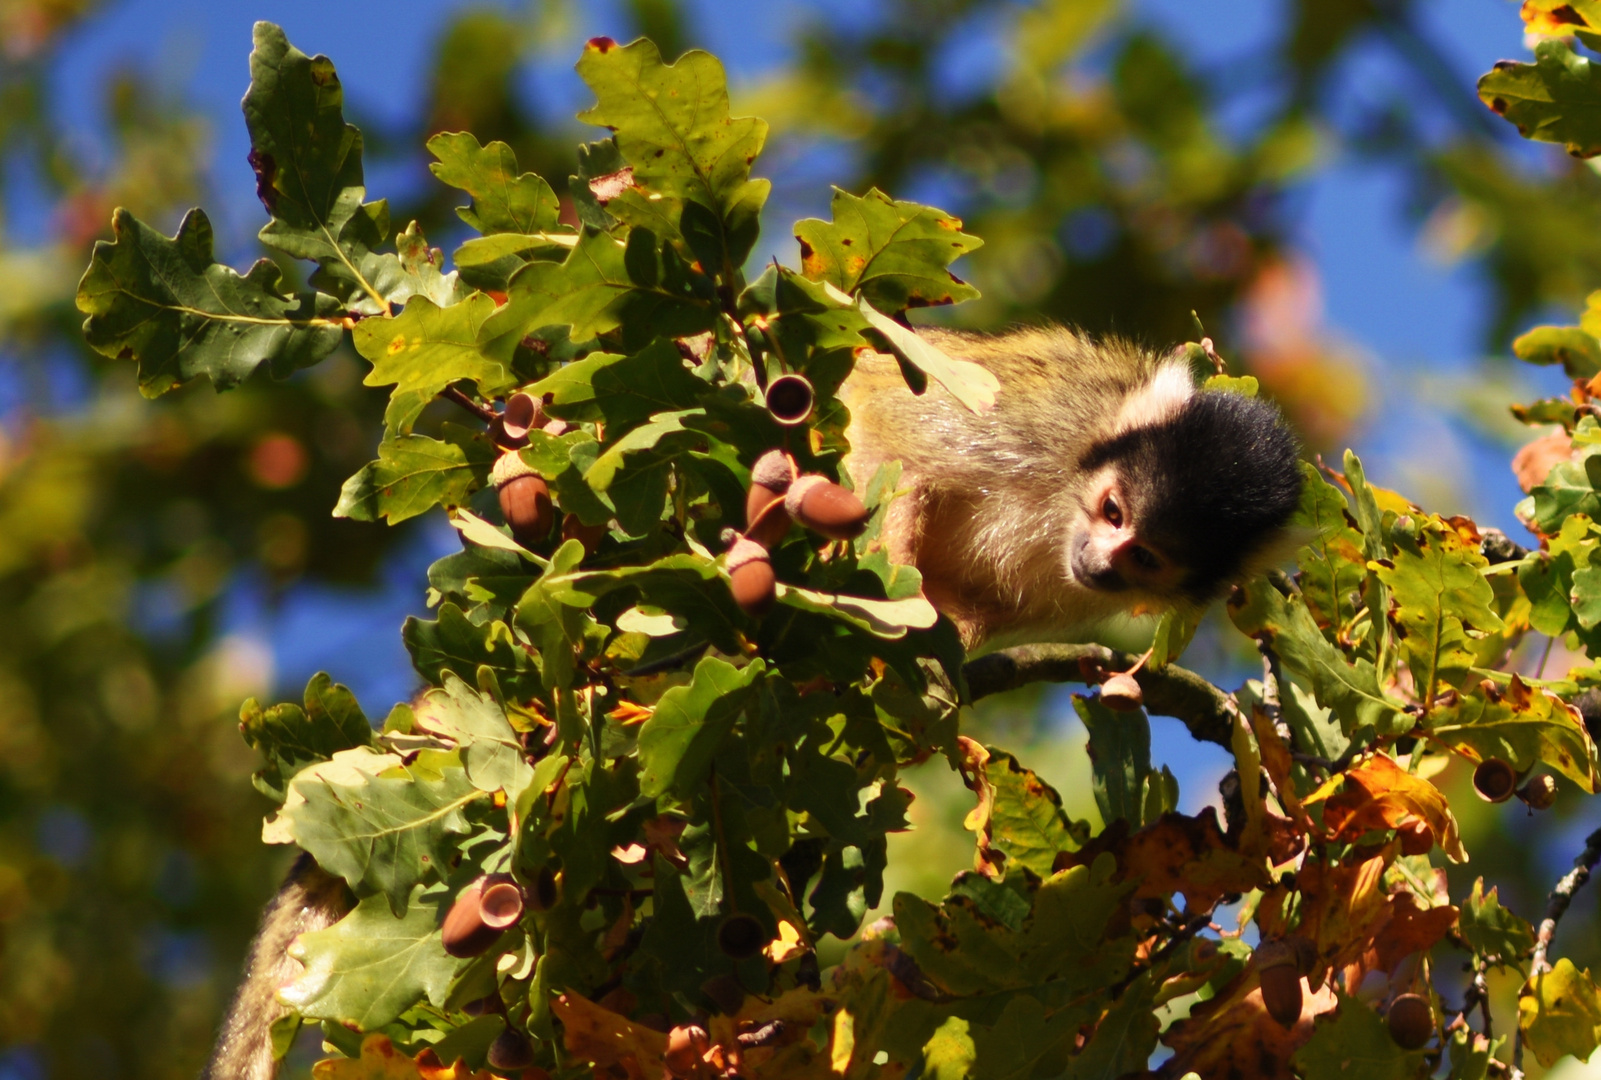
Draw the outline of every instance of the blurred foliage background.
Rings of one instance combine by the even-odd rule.
[[[238,33],[185,60],[206,91],[197,95],[167,69],[174,56],[138,34],[136,5],[76,0],[0,0],[0,646],[0,1080],[193,1076],[201,1063],[258,910],[284,866],[257,838],[263,804],[247,784],[252,761],[232,722],[242,697],[296,698],[308,672],[322,666],[355,688],[372,716],[408,692],[399,617],[422,606],[422,566],[451,542],[422,522],[394,529],[330,518],[340,482],[371,456],[384,395],[363,388],[353,355],[281,384],[255,382],[215,402],[207,385],[142,402],[131,370],[83,347],[72,288],[117,204],[170,231],[191,204],[212,208],[221,252],[241,268],[256,257],[257,211],[243,159],[242,122],[221,129],[202,99],[243,92],[250,16],[284,19],[297,43],[333,54],[367,140],[369,197],[390,196],[397,223],[416,218],[433,243],[453,247],[455,195],[426,180],[424,138],[459,128],[512,144],[522,164],[565,186],[583,96],[569,68],[585,36],[649,34],[667,55],[708,43],[732,66],[736,113],[760,113],[774,125],[764,170],[774,181],[762,251],[788,251],[790,221],[825,208],[830,182],[859,193],[869,185],[956,211],[987,244],[965,267],[985,298],[944,315],[981,328],[1049,318],[1164,345],[1193,336],[1193,310],[1229,357],[1259,377],[1299,424],[1311,452],[1390,448],[1394,475],[1375,477],[1442,513],[1464,508],[1510,526],[1509,337],[1541,314],[1570,313],[1601,280],[1601,181],[1583,164],[1523,143],[1476,101],[1473,68],[1427,29],[1463,6],[1408,0],[1272,0],[1246,5],[1269,30],[1266,45],[1228,63],[1197,63],[1198,43],[1158,5],[1108,0],[906,0],[765,7],[631,0],[601,9],[555,0],[501,6],[307,5],[301,29],[279,9],[238,13]],[[1478,308],[1411,312],[1418,333],[1476,342],[1453,368],[1408,369],[1408,354],[1372,356],[1325,322],[1306,227],[1308,186],[1329,169],[1385,181],[1416,244],[1474,276]],[[1591,826],[1562,806],[1538,821],[1472,801],[1461,776],[1451,789],[1475,865],[1528,918]],[[1060,694],[987,703],[971,725],[1089,804],[1081,737]],[[952,776],[927,775],[896,883],[938,896],[950,872],[970,863],[965,794]],[[1163,728],[1157,751],[1186,781],[1185,809],[1209,802],[1221,766]],[[1564,921],[1557,946],[1582,966],[1601,962],[1593,891]],[[1186,661],[1230,686],[1249,673],[1223,634],[1201,637]],[[1489,3],[1462,17],[1493,21],[1505,55],[1521,51],[1515,6]],[[362,73],[382,68],[407,94],[381,101]],[[1440,443],[1441,423],[1467,441]]]

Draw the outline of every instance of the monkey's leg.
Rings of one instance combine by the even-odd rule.
[[[280,889],[264,910],[260,928],[250,947],[242,981],[229,1008],[202,1080],[271,1080],[276,1071],[270,1036],[271,1025],[288,1012],[276,992],[300,973],[301,965],[288,956],[287,949],[298,935],[327,928],[349,911],[353,902],[343,881],[323,871],[308,854],[302,853],[295,862]]]

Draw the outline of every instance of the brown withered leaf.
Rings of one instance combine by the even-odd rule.
[[[1410,892],[1398,892],[1390,897],[1391,916],[1374,940],[1371,955],[1373,969],[1392,973],[1400,962],[1417,952],[1428,949],[1441,940],[1457,922],[1458,908],[1447,905],[1421,910]]]
[[[1312,832],[1312,825],[1297,793],[1292,772],[1292,760],[1289,749],[1280,737],[1270,716],[1261,707],[1253,707],[1250,716],[1251,727],[1256,739],[1263,767],[1267,772],[1279,800],[1303,834]]]
[[[364,1038],[358,1059],[330,1059],[317,1062],[312,1069],[313,1080],[495,1080],[493,1074],[486,1070],[474,1073],[459,1059],[449,1065],[442,1064],[432,1049],[425,1049],[414,1059],[394,1047],[388,1035],[373,1033]]]
[[[1317,948],[1319,966],[1311,975],[1312,982],[1322,982],[1327,967],[1342,968],[1359,961],[1393,915],[1389,899],[1380,888],[1384,870],[1393,857],[1391,850],[1349,867],[1308,861],[1296,875],[1299,921],[1294,927],[1285,918],[1285,904],[1290,891],[1278,884],[1266,893],[1255,915],[1264,940],[1294,934],[1311,940]]]
[[[1056,857],[1056,870],[1091,864],[1102,851],[1112,854],[1118,866],[1113,881],[1137,880],[1134,897],[1165,897],[1177,892],[1184,894],[1190,911],[1208,911],[1223,895],[1246,892],[1268,884],[1267,869],[1261,859],[1252,859],[1232,848],[1218,825],[1215,809],[1209,806],[1194,818],[1170,811],[1149,826],[1129,835],[1127,821],[1120,819],[1076,852],[1064,852]]]
[[[630,1080],[660,1080],[664,1073],[663,1055],[667,1040],[666,1034],[633,1023],[623,1016],[606,1009],[576,993],[569,992],[558,996],[551,1004],[552,1013],[563,1024],[565,1048],[574,1058],[602,1069],[619,1066]]]
[[[1314,992],[1304,985],[1302,1018],[1287,1029],[1272,1018],[1263,1003],[1257,971],[1249,967],[1216,997],[1193,1008],[1188,1018],[1171,1026],[1161,1040],[1175,1051],[1173,1057],[1163,1064],[1157,1076],[1176,1079],[1194,1071],[1204,1080],[1230,1080],[1244,1076],[1257,1080],[1290,1080],[1294,1075],[1290,1058],[1313,1034],[1315,1018],[1336,1008],[1338,999],[1327,984]]]
[[[1455,862],[1464,862],[1467,857],[1461,842],[1456,821],[1443,794],[1429,782],[1406,772],[1389,756],[1378,754],[1345,773],[1343,787],[1331,796],[1332,782],[1313,793],[1303,802],[1310,803],[1326,798],[1324,824],[1329,839],[1352,842],[1370,830],[1394,829],[1413,821],[1421,821],[1428,825],[1442,851]]]

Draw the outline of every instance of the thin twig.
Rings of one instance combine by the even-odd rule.
[[[447,386],[441,391],[439,396],[451,401],[470,412],[486,424],[493,424],[500,416],[491,408],[475,401],[467,395],[453,386]]]
[[[999,651],[969,661],[962,670],[973,700],[1036,682],[1097,683],[1101,672],[1128,670],[1139,657],[1097,645],[1027,645]],[[1171,664],[1155,669],[1143,667],[1136,674],[1147,710],[1155,714],[1175,717],[1184,723],[1194,738],[1229,748],[1233,734],[1232,700],[1225,693],[1194,672]]]
[[[1559,922],[1571,903],[1574,895],[1587,882],[1594,867],[1601,862],[1601,828],[1587,836],[1583,852],[1574,860],[1573,869],[1558,882],[1549,895],[1544,918],[1538,927],[1531,966],[1531,978],[1550,970],[1547,954]]]

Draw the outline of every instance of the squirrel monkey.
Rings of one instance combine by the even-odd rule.
[[[994,410],[973,414],[937,385],[915,396],[890,356],[864,355],[840,392],[851,412],[849,469],[859,490],[885,461],[900,459],[909,493],[893,503],[885,533],[892,559],[919,567],[928,600],[957,623],[968,647],[1047,638],[1083,638],[1114,614],[1203,606],[1255,561],[1269,557],[1298,501],[1301,485],[1296,442],[1272,405],[1233,393],[1197,390],[1186,364],[1115,341],[1097,342],[1054,327],[987,336],[923,329],[919,332],[952,356],[987,367],[1001,382]],[[349,910],[352,899],[342,883],[303,854],[266,914],[205,1077],[209,1080],[269,1080],[275,1071],[268,1028],[284,1011],[275,994],[299,972],[285,950],[300,933],[326,928]]]
[[[892,357],[864,355],[840,392],[851,413],[849,472],[860,491],[883,462],[900,459],[908,493],[891,506],[885,532],[891,559],[918,567],[927,599],[956,622],[969,649],[1043,640],[1086,640],[1111,616],[1203,606],[1254,565],[1272,558],[1301,494],[1297,443],[1274,406],[1233,392],[1198,390],[1183,359],[1159,356],[1118,340],[1095,341],[1055,326],[991,336],[919,328],[919,333],[951,356],[987,367],[1001,384],[994,410],[974,414],[934,383],[921,396],[911,393]]]

